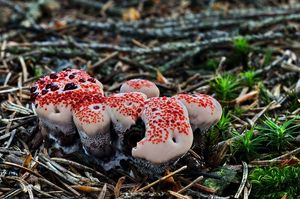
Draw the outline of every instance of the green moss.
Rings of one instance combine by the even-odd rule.
[[[252,128],[253,129],[246,130],[243,136],[242,137],[239,133],[235,133],[235,136],[238,136],[233,143],[231,147],[231,150],[235,157],[238,161],[248,161],[252,160],[258,156],[258,151],[262,146],[265,139],[264,137],[260,135],[256,136],[254,134],[254,129]]]
[[[267,65],[271,64],[272,60],[272,56],[273,52],[272,49],[267,48],[265,51],[264,59],[263,66],[267,66]]]
[[[203,184],[208,187],[215,189],[217,192],[218,193],[222,193],[222,192],[231,182],[235,181],[236,176],[237,172],[233,170],[226,167],[221,167],[223,168],[219,168],[213,173],[221,177],[220,179],[216,179],[210,178],[205,179]]]
[[[282,198],[285,194],[288,199],[293,199],[298,197],[300,193],[300,169],[299,165],[297,166],[275,167],[261,168],[257,168],[252,171],[249,176],[250,181],[253,187],[250,197],[251,196],[254,198]]]
[[[241,36],[241,37],[236,38],[233,42],[233,46],[236,52],[242,54],[246,55],[247,54],[251,51],[252,48],[251,47],[246,38],[245,38]]]
[[[225,101],[233,100],[237,95],[238,94],[237,92],[239,88],[239,81],[237,77],[233,75],[229,74],[225,74],[217,77],[210,83],[212,84],[210,84],[214,92],[216,92],[216,95],[218,99],[221,99]]]
[[[295,121],[300,119],[298,118],[300,117],[295,117],[291,119],[285,121],[281,124],[276,120],[266,117],[266,119],[262,122],[263,123],[255,128],[259,130],[260,134],[264,136],[266,138],[267,146],[272,150],[276,151],[280,153],[284,150],[289,149],[291,145],[290,142],[295,141],[295,139],[294,135],[299,134],[300,130],[300,123]]]
[[[241,81],[243,84],[249,87],[251,87],[255,85],[257,83],[258,79],[255,73],[255,71],[254,71],[251,70],[247,71],[240,73]]]
[[[213,59],[209,59],[205,62],[204,67],[204,68],[210,70],[214,70],[218,68],[219,62],[217,60]]]
[[[37,77],[37,78],[42,76],[43,72],[43,70],[39,67],[35,67],[34,70],[34,76]]]
[[[247,110],[245,110],[239,106],[235,106],[233,112],[234,115],[238,117],[242,116],[246,111]]]
[[[270,103],[272,100],[268,93],[267,89],[266,88],[263,83],[260,82],[258,85],[259,92],[259,96],[260,102],[263,104],[261,105],[266,105]]]

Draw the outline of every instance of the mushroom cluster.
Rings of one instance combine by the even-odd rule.
[[[198,129],[205,131],[220,119],[222,112],[221,105],[213,97],[202,94],[180,94],[170,97],[159,97],[160,92],[156,85],[148,80],[136,79],[129,80],[122,84],[120,89],[120,93],[105,96],[103,90],[103,85],[97,80],[89,76],[85,71],[76,69],[66,69],[66,70],[48,75],[38,80],[31,89],[32,96],[36,109],[37,114],[40,118],[39,122],[41,131],[44,136],[52,139],[67,153],[74,152],[81,144],[85,152],[90,155],[100,158],[107,156],[111,157],[115,150],[122,153],[124,142],[124,133],[141,118],[145,126],[145,132],[142,139],[132,148],[131,157],[137,165],[144,166],[160,174],[166,166],[174,160],[183,155],[191,148],[193,141],[193,130]],[[112,131],[116,133],[117,137],[117,141],[113,139]],[[81,141],[76,143],[76,139]]]

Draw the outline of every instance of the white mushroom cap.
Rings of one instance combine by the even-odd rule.
[[[90,153],[98,157],[104,156],[105,155],[109,155],[111,152],[110,125],[111,120],[108,111],[104,102],[104,97],[96,95],[92,96],[87,95],[78,105],[74,107],[73,112],[73,119],[79,133],[82,144],[86,152]]]
[[[208,95],[198,93],[196,94],[179,94],[174,96],[174,99],[175,98],[182,102],[186,108],[187,108],[191,125],[193,129],[194,130],[198,128],[201,130],[205,131],[220,120],[222,113],[222,108],[220,104],[217,100],[212,97]]]
[[[71,69],[67,69],[57,73],[56,72],[39,79],[30,90],[32,98],[36,107],[36,112],[40,119],[40,128],[43,135],[55,140],[55,146],[57,146],[67,153],[74,150],[74,145],[78,144],[78,139],[75,125],[73,121],[72,114],[73,109],[84,96],[95,93],[103,97],[103,85],[98,81],[91,77],[83,70]]]
[[[156,97],[154,98],[150,98],[146,100],[144,108],[141,113],[141,117],[145,124],[146,131],[145,136],[140,142],[138,142],[136,147],[132,149],[132,155],[133,157],[145,159],[155,164],[159,164],[167,162],[186,153],[192,145],[193,139],[193,135],[191,127],[189,122],[188,113],[185,107],[179,101],[174,98],[160,97]]]
[[[106,102],[108,109],[109,107],[110,116],[114,126],[115,130],[119,133],[123,133],[131,127],[137,120],[140,115],[142,109],[144,104],[144,102],[146,99],[146,95],[142,93],[136,92],[132,92],[130,93],[121,93],[112,95],[108,97],[106,97]]]
[[[31,89],[33,99],[36,107],[36,111],[41,120],[42,124],[54,131],[60,131],[66,134],[72,134],[75,128],[72,118],[72,110],[73,106],[77,104],[81,99],[84,95],[94,93],[101,95],[103,95],[103,85],[98,81],[91,77],[85,72],[81,70],[73,69],[67,69],[58,73],[53,73],[38,80]]]
[[[123,83],[120,89],[121,94],[122,93],[135,92],[139,92],[144,93],[147,97],[148,98],[154,97],[158,97],[160,93],[160,92],[157,86],[152,82],[147,80],[139,79],[132,79]]]

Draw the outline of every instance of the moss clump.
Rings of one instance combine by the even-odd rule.
[[[298,197],[300,193],[300,165],[296,166],[275,167],[261,168],[256,168],[251,172],[249,177],[250,181],[253,186],[252,197],[257,198],[283,198],[284,195],[289,199],[293,199]]]

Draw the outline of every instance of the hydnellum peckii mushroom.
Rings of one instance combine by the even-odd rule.
[[[146,100],[141,115],[142,120],[145,124],[145,130],[146,128],[145,136],[142,140],[138,142],[136,147],[132,149],[132,156],[135,157],[134,160],[143,173],[151,174],[155,174],[161,173],[176,159],[187,152],[191,148],[193,140],[193,133],[189,122],[188,113],[183,104],[175,98],[161,97],[154,97]]]
[[[72,109],[84,96],[95,93],[103,97],[103,87],[101,83],[88,75],[85,71],[74,69],[66,69],[66,70],[48,75],[38,80],[31,89],[32,96],[36,109],[37,115],[39,116],[42,135],[55,139],[58,145],[63,146],[71,146],[75,143],[76,135],[78,136],[72,117]],[[62,148],[65,153],[72,152],[67,150],[75,149],[71,147]]]
[[[158,97],[160,93],[160,92],[157,86],[152,82],[147,80],[141,79],[132,79],[123,83],[120,89],[121,94],[122,93],[135,92],[139,92],[144,93],[147,97],[148,98],[154,97]]]
[[[119,138],[116,145],[118,149],[122,149],[123,148],[119,145],[124,143],[123,142],[124,134],[132,125],[134,125],[139,117],[145,101],[147,97],[146,96],[145,94],[138,92],[132,92],[128,93],[124,93],[114,94],[105,98],[105,103],[109,111],[110,117],[113,124],[114,129],[118,135]]]
[[[198,128],[202,131],[205,131],[220,120],[222,113],[222,108],[220,104],[217,100],[210,96],[209,95],[197,93],[198,94],[178,94],[173,97],[175,98],[182,102],[187,109],[191,125],[194,131]]]
[[[179,94],[173,97],[177,99],[182,102],[187,109],[191,125],[194,132],[197,128],[201,131],[195,134],[195,139],[194,143],[199,147],[200,151],[198,152],[201,158],[205,156],[206,140],[207,137],[206,132],[211,126],[215,124],[220,120],[222,113],[222,108],[220,104],[217,100],[212,97],[208,95],[198,93],[196,94]]]
[[[110,128],[111,121],[109,113],[105,103],[106,98],[102,96],[96,95],[86,95],[78,104],[74,105],[73,110],[73,119],[79,133],[81,142],[86,153],[93,155],[97,157],[102,157],[111,155],[113,151],[111,143],[111,139]]]

